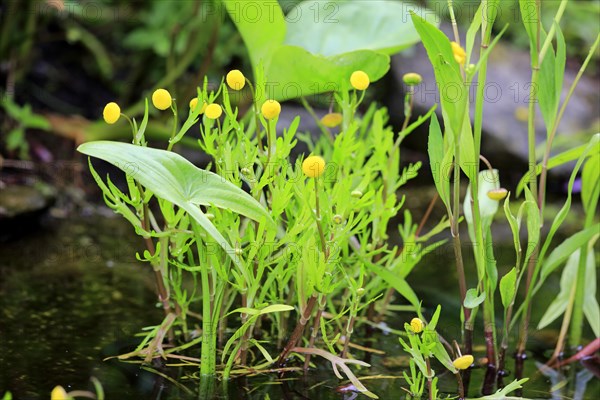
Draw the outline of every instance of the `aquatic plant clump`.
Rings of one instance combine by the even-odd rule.
[[[482,3],[462,47],[456,23],[453,39],[414,12],[411,19],[432,63],[437,86],[458,88],[458,97],[444,96],[422,116],[413,119],[414,95],[423,78],[417,71],[405,74],[404,120],[399,130],[390,127],[388,110],[375,104],[363,104],[365,92],[379,76],[366,66],[340,72],[330,94],[331,109],[320,119],[305,98],[302,102],[322,134],[299,132],[299,117],[282,127],[283,94],[267,95],[267,73],[256,63],[252,81],[240,70],[231,70],[220,83],[209,86],[207,78],[189,103],[187,117],[180,121],[174,96],[162,88],[152,94],[153,107],[173,110],[173,132],[161,149],[148,147],[145,135],[149,117],[148,102],[141,123],[121,113],[118,105],[109,102],[102,115],[112,125],[123,115],[131,124],[133,143],[93,142],[80,146],[81,153],[110,162],[127,174],[127,190],[123,191],[90,168],[108,206],[130,222],[147,247],[137,258],[152,269],[163,319],[144,331],[139,346],[118,358],[148,363],[157,358],[185,360],[198,370],[185,378],[200,378],[200,396],[210,397],[214,379],[267,372],[308,372],[320,362],[328,362],[337,378],[349,380],[355,391],[372,398],[377,398],[357,376],[370,364],[358,359],[373,350],[356,343],[358,329],[392,332],[411,359],[404,376],[410,398],[440,399],[439,378],[445,373],[456,379],[457,398],[467,398],[471,371],[484,364],[483,398],[504,398],[527,381],[521,375],[534,296],[549,275],[565,263],[562,293],[539,323],[543,328],[565,314],[554,358],[562,351],[567,335],[572,348],[581,343],[584,318],[596,335],[600,335],[595,287],[587,285],[588,275],[595,277],[593,246],[598,238],[595,218],[599,194],[596,156],[600,135],[593,136],[587,145],[550,159],[551,144],[573,87],[560,109],[565,43],[560,28],[560,9],[550,30],[524,20],[532,50],[532,84],[561,83],[532,94],[550,134],[542,163],[536,163],[535,106],[530,104],[528,125],[530,169],[515,192],[523,197],[520,201],[500,184],[500,174],[481,152],[487,61],[504,29],[492,38],[493,10]],[[441,308],[426,310],[407,279],[423,257],[449,242],[457,275],[458,337],[443,337],[438,328]],[[414,222],[400,189],[420,171],[421,163],[401,164],[402,141],[427,121],[430,125],[427,140],[429,164],[437,193],[422,221]],[[569,181],[568,199],[550,223],[549,234],[542,237],[547,169],[577,160]],[[571,207],[574,182],[581,170],[584,228],[554,249],[550,245]],[[493,228],[502,212],[513,236],[514,253],[506,271],[494,254]],[[197,128],[199,136],[191,142],[212,160],[204,170],[173,151]],[[518,327],[515,379],[505,385],[509,336]],[[388,328],[386,321],[399,308],[392,302],[396,294],[402,303],[403,329]],[[483,319],[481,360],[473,347],[477,318]],[[439,222],[427,224],[431,209],[439,200],[446,214]],[[252,97],[243,114],[234,100],[245,87]],[[472,254],[463,254],[465,234],[472,244]],[[481,30],[482,44],[478,53],[473,38]],[[398,244],[389,240],[392,229],[401,237]],[[309,151],[296,155],[301,140]],[[474,276],[467,279],[466,266],[471,266]],[[551,67],[539,67],[544,56]],[[436,236],[448,229],[447,239]],[[465,89],[478,82],[473,93]],[[521,244],[526,233],[528,246]]]

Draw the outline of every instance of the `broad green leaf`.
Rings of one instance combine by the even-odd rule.
[[[266,91],[269,98],[284,100],[321,93],[347,90],[351,74],[358,69],[363,70],[369,77],[371,81],[379,80],[389,69],[390,58],[386,55],[369,50],[360,50],[328,57],[312,54],[301,47],[285,45],[277,48],[273,53],[269,61],[265,63],[265,76],[267,83]]]
[[[398,1],[382,0],[373,5],[358,1],[336,0],[328,1],[308,0],[302,2],[288,12],[286,17],[287,29],[285,44],[299,46],[313,53],[328,56],[337,55],[358,50],[372,50],[391,55],[418,42],[419,37],[410,20],[407,11],[411,10],[420,15],[427,15],[432,22],[436,14],[424,12],[424,9]]]
[[[277,48],[283,44],[286,34],[286,24],[282,9],[276,2],[270,1],[257,1],[249,3],[247,0],[223,0],[222,2],[241,35],[246,45],[253,67],[255,68],[262,63],[266,63]]]
[[[327,92],[346,90],[349,86],[349,76],[356,70],[364,70],[372,82],[380,79],[389,69],[389,54],[414,43],[417,39],[405,34],[410,27],[409,23],[399,24],[398,14],[391,19],[386,7],[366,7],[362,4],[337,0],[333,2],[308,2],[300,6],[302,13],[291,11],[285,19],[278,2],[264,1],[249,3],[244,0],[225,0],[224,5],[241,34],[248,49],[259,91],[258,99],[269,98],[283,100]],[[366,18],[361,14],[361,27],[377,35],[360,35],[360,41],[348,40],[348,35],[358,35],[357,25],[347,25],[353,21],[352,10],[358,6],[379,18]],[[338,13],[339,23],[328,24],[328,18],[332,12]],[[321,29],[346,32],[342,36],[317,32]],[[258,82],[264,68],[264,88]],[[314,54],[315,46],[326,46],[328,50],[319,49]],[[319,13],[319,18],[310,18],[310,13]],[[344,37],[341,43],[331,38]],[[316,39],[312,40],[308,35],[315,35]],[[381,29],[384,20],[387,28]],[[391,28],[395,30],[389,36]]]
[[[590,241],[592,237],[600,234],[600,224],[595,224],[595,225],[576,233],[565,240],[552,251],[542,265],[540,278],[541,282],[544,282],[546,278],[570,256],[574,254],[581,246]]]
[[[464,305],[465,308],[473,309],[480,305],[484,301],[486,297],[486,293],[484,292],[478,295],[478,293],[477,289],[473,288],[467,290],[463,305]]]
[[[501,300],[504,308],[507,309],[512,302],[517,288],[516,287],[517,272],[514,266],[510,271],[501,278],[499,287],[500,289]]]
[[[432,114],[429,128],[428,149],[431,170],[436,188],[441,199],[448,208],[449,206],[449,178],[443,174],[445,170],[443,161],[444,155],[444,146],[442,132],[436,115]]]
[[[200,169],[184,158],[175,153],[157,149],[116,142],[99,141],[82,144],[78,149],[81,153],[102,159],[116,166],[132,177],[158,197],[168,201],[187,211],[190,216],[224,249],[244,275],[247,272],[229,243],[200,209],[198,205],[211,206],[227,209],[250,218],[256,221],[263,221],[274,224],[268,212],[248,194],[236,186],[211,172]]]

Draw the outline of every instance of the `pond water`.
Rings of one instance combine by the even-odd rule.
[[[27,236],[0,243],[0,396],[9,389],[16,399],[47,399],[52,388],[59,384],[69,390],[93,390],[89,377],[95,376],[103,384],[107,399],[161,399],[200,398],[197,393],[198,381],[181,379],[188,390],[177,387],[162,377],[130,363],[104,359],[130,350],[137,342],[133,335],[143,326],[155,325],[162,320],[161,310],[157,307],[150,267],[135,260],[135,250],[143,250],[141,242],[124,221],[91,212],[90,215],[50,221]],[[328,364],[319,362],[319,368],[307,377],[292,372],[280,380],[275,374],[233,379],[226,383],[215,382],[215,399],[352,399],[356,393],[340,393],[334,389],[345,383],[336,379]],[[452,323],[458,313],[452,264],[438,257],[429,257],[411,276],[418,293],[430,308],[441,302],[445,306],[440,326],[451,336],[460,337]],[[385,356],[372,356],[372,368],[360,371],[357,376],[380,375],[363,382],[382,399],[404,399],[402,368],[409,361],[394,335],[376,334],[376,347],[386,352]],[[526,385],[524,396],[532,398],[551,398],[549,381],[537,371],[533,361],[526,362],[526,376],[533,377]],[[599,399],[600,387],[598,379],[592,379],[587,386],[585,399]],[[483,374],[482,370],[474,370],[470,395],[477,396]],[[549,348],[543,335],[533,335],[531,345],[542,353]],[[452,376],[442,376],[440,386],[443,391],[455,392],[455,382]],[[428,286],[431,276],[443,276],[439,283],[445,282],[443,292],[431,290]],[[197,373],[196,368],[172,370],[168,373],[175,377]],[[393,327],[401,328],[404,319],[387,321]],[[556,399],[573,397],[555,395]]]

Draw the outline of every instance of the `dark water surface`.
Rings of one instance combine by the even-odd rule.
[[[16,399],[48,399],[52,388],[59,384],[69,390],[93,390],[89,380],[93,375],[103,384],[107,399],[198,399],[198,380],[180,380],[196,394],[191,394],[157,375],[142,369],[139,365],[104,359],[130,350],[137,342],[133,335],[145,326],[156,325],[162,321],[162,311],[157,307],[150,266],[135,260],[135,250],[143,250],[141,240],[135,236],[131,227],[120,219],[92,215],[87,218],[75,217],[47,224],[26,237],[0,243],[0,396],[9,389]],[[215,383],[215,398],[230,399],[352,399],[355,393],[338,393],[335,388],[347,382],[337,380],[327,362],[318,361],[319,368],[307,377],[293,373],[280,380],[274,374]],[[455,322],[458,311],[455,278],[451,261],[439,255],[427,259],[409,279],[430,308],[440,302],[444,308],[440,328],[443,334],[459,339],[461,333]],[[371,359],[372,367],[357,372],[357,376],[382,375],[388,378],[364,380],[367,387],[382,399],[404,399],[406,394],[400,387],[407,386],[402,377],[402,367],[408,364],[408,358],[401,348],[395,335],[377,334],[373,346],[386,352],[385,356],[375,356]],[[533,379],[526,384],[524,395],[531,398],[551,398],[549,380],[537,372],[533,361],[526,362],[526,373]],[[585,399],[600,399],[600,382],[594,378],[588,383]],[[539,354],[547,354],[549,350],[543,334],[532,337],[532,348],[539,348]],[[452,394],[457,389],[454,379],[449,374],[441,377],[440,388]],[[474,370],[470,395],[476,398],[483,374],[482,370]],[[386,321],[391,326],[399,329],[410,316],[398,313],[398,319]],[[190,367],[176,371],[170,370],[171,375],[183,377],[199,371]],[[475,347],[479,356],[484,354],[482,347]],[[573,398],[566,395],[553,398],[562,399]],[[509,369],[513,369],[513,361],[509,360]],[[429,284],[435,275],[435,284]]]

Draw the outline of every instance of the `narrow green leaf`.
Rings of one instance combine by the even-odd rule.
[[[384,268],[378,266],[374,264],[365,263],[368,269],[375,273],[376,275],[380,277],[392,287],[401,295],[408,300],[411,305],[417,310],[420,308],[419,301],[415,293],[408,283],[403,279],[399,277],[390,271]]]
[[[293,307],[289,305],[278,304],[274,304],[266,307],[260,310],[260,315],[277,312],[290,311],[294,310],[294,307]]]
[[[581,177],[581,198],[584,209],[586,213],[595,213],[599,195],[600,193],[600,151],[594,153],[589,157],[584,166]]]
[[[514,266],[510,271],[501,278],[499,287],[500,289],[501,300],[504,308],[507,309],[512,302],[516,291],[516,287],[517,271]]]
[[[541,282],[544,282],[546,278],[570,256],[574,254],[578,249],[590,240],[594,236],[599,234],[600,230],[600,223],[576,233],[565,240],[552,251],[543,264],[540,278]]]
[[[449,179],[444,173],[446,169],[443,162],[444,156],[444,147],[442,131],[436,115],[432,113],[429,130],[428,145],[428,151],[430,163],[430,166],[436,188],[441,199],[448,208],[449,206]]]
[[[597,285],[597,279],[595,258],[595,254],[593,250],[593,240],[587,252],[588,254],[586,266],[586,275],[584,304],[583,307],[585,316],[593,331],[596,337],[600,337],[600,307],[598,303],[596,287]]]

